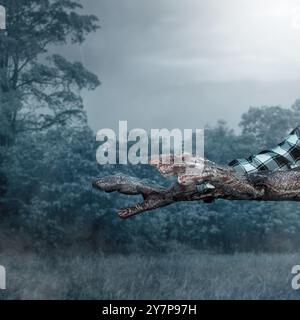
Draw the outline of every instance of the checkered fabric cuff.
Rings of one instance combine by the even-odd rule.
[[[260,171],[277,170],[288,170],[300,166],[300,126],[291,132],[285,140],[279,144],[273,149],[265,150],[256,155],[253,155],[248,158],[238,159],[231,161],[229,164],[235,171],[243,173],[252,173]]]

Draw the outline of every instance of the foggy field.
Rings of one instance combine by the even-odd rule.
[[[69,254],[54,258],[43,258],[32,255],[22,255],[14,256],[0,254],[0,262],[7,268],[7,291],[0,291],[0,299],[300,299],[300,291],[293,290],[291,286],[291,269],[293,265],[300,264],[300,254],[290,254],[251,254],[217,255],[203,253],[188,249],[183,249],[165,255],[149,256],[133,254],[128,256],[122,255],[105,256],[101,255],[81,255],[77,256]]]

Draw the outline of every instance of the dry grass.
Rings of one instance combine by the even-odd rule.
[[[300,290],[296,291],[291,288],[291,269],[293,265],[300,264],[300,255],[292,254],[251,254],[217,255],[204,253],[184,248],[165,255],[159,255],[155,256],[134,254],[126,256],[120,255],[106,256],[100,255],[79,255],[71,254],[48,257],[43,257],[30,254],[13,256],[8,254],[0,254],[0,261],[7,269],[7,290],[0,292],[1,299],[300,299]]]

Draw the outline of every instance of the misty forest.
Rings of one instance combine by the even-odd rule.
[[[96,133],[89,127],[81,92],[99,87],[101,80],[81,63],[56,53],[57,48],[67,45],[81,45],[89,34],[97,31],[101,24],[95,16],[83,14],[80,2],[70,0],[1,0],[0,4],[7,8],[7,29],[0,31],[0,263],[6,266],[8,290],[0,292],[0,299],[13,299],[55,298],[62,299],[209,298],[217,299],[228,298],[297,298],[297,293],[290,288],[291,267],[298,262],[300,246],[300,217],[299,204],[290,202],[258,202],[217,200],[213,203],[194,202],[176,204],[124,220],[117,216],[116,209],[130,204],[135,198],[113,193],[107,194],[93,189],[91,183],[96,178],[120,173],[145,179],[164,186],[168,183],[155,169],[147,165],[98,165],[96,159],[96,150],[100,143],[95,140]],[[288,109],[277,106],[250,107],[242,116],[238,133],[230,128],[222,119],[216,119],[216,124],[205,127],[205,157],[219,164],[226,164],[233,159],[247,156],[277,144],[294,128],[300,124],[300,99]]]

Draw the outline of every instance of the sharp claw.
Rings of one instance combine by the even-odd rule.
[[[118,212],[119,217],[123,219],[124,219],[128,218],[130,213],[130,209],[128,208],[122,208],[124,209],[119,209]]]
[[[120,218],[125,219],[126,219],[138,213],[143,211],[143,207],[142,203],[140,203],[128,208],[123,208],[118,210],[118,214]]]

